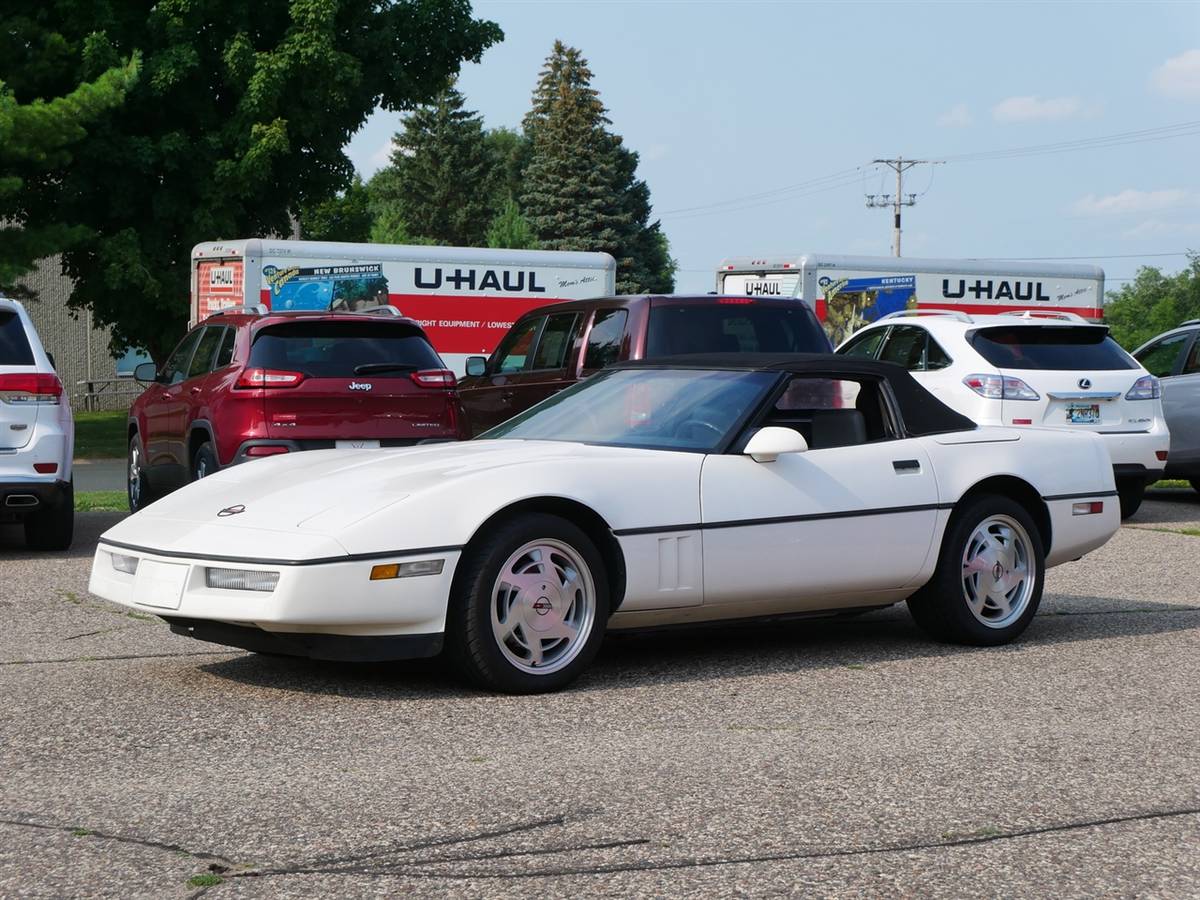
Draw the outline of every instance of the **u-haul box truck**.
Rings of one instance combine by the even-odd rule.
[[[388,304],[420,323],[447,364],[461,376],[467,355],[489,354],[517,318],[530,309],[560,300],[593,298],[615,294],[615,259],[605,253],[461,248],[259,239],[199,243],[191,253],[191,320],[193,324],[217,310],[232,306],[261,304],[273,310],[357,310]]]
[[[1048,309],[1071,312],[1093,321],[1103,318],[1104,274],[1101,267],[1030,262],[845,256],[814,254],[731,258],[723,260],[715,276],[718,294],[794,297],[810,304],[826,327],[835,346],[865,324],[894,311],[913,308],[958,310],[968,313],[987,314],[1026,309]]]

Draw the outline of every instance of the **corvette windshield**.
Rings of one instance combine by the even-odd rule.
[[[723,442],[780,376],[774,372],[630,369],[600,373],[552,397],[515,418],[481,435],[479,439],[513,439],[566,441],[667,450],[712,451]]]

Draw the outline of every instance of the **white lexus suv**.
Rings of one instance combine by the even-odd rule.
[[[74,502],[72,480],[74,425],[70,406],[52,361],[43,347],[22,304],[0,296],[0,523],[23,522],[27,546],[41,550],[61,550],[69,547],[73,536]]]
[[[1093,431],[1103,436],[1112,459],[1123,519],[1130,516],[1139,508],[1147,485],[1160,478],[1166,465],[1170,438],[1163,414],[1160,383],[1109,336],[1107,327],[1069,313],[1029,312],[971,316],[957,311],[906,310],[886,316],[853,334],[836,352],[903,364],[925,388],[953,408],[982,425],[1026,426]]]

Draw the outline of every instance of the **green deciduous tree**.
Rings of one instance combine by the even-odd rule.
[[[430,104],[419,107],[405,119],[404,130],[395,136],[386,193],[409,230],[435,242],[457,246],[482,246],[493,209],[493,157],[485,140],[481,118],[475,113],[464,109],[464,98],[455,88],[447,87]]]
[[[139,49],[144,72],[122,106],[96,125],[74,151],[72,163],[20,191],[28,227],[44,227],[50,219],[84,224],[91,235],[64,255],[64,270],[77,281],[72,304],[92,306],[97,324],[114,326],[114,344],[144,346],[159,360],[178,338],[187,319],[190,248],[198,241],[288,232],[291,215],[348,187],[354,171],[342,148],[375,108],[408,109],[437,95],[465,60],[478,60],[483,50],[503,36],[495,24],[473,18],[468,0],[163,0],[149,5],[117,0],[0,0],[0,73],[19,102],[68,94],[82,78],[91,80]]]
[[[528,221],[522,213],[516,201],[509,199],[490,223],[486,236],[487,247],[502,249],[535,249],[539,244]]]
[[[334,198],[305,206],[299,215],[300,235],[303,240],[366,242],[369,238],[374,219],[370,207],[369,196],[366,187],[360,177],[356,176],[346,190]]]
[[[597,91],[591,87],[592,74],[580,52],[557,41],[541,72],[533,96],[532,107],[522,123],[532,149],[524,174],[523,207],[542,248],[608,252],[617,259],[617,290],[622,293],[672,290],[674,267],[659,234],[659,222],[649,223],[650,203],[648,186],[636,177],[638,155],[624,146],[620,137],[607,130],[610,123]]]
[[[1134,280],[1118,290],[1108,292],[1105,307],[1105,319],[1114,338],[1128,350],[1132,350],[1159,334],[1176,327],[1183,321],[1200,317],[1200,254],[1189,254],[1189,263],[1184,269],[1174,275],[1165,275],[1156,267],[1141,267]]]
[[[59,205],[54,195],[56,182],[53,172],[70,163],[72,150],[87,136],[87,127],[121,103],[137,77],[139,62],[136,56],[124,64],[109,69],[90,81],[77,85],[68,93],[50,100],[38,98],[26,103],[19,102],[10,89],[0,80],[0,292],[22,293],[14,282],[31,269],[37,259],[58,253],[88,236],[86,227],[57,215]],[[32,224],[25,205],[31,185],[54,205]]]

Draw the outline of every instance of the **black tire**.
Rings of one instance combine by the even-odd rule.
[[[1144,478],[1138,477],[1118,478],[1116,483],[1119,499],[1121,518],[1127,519],[1133,516],[1138,510],[1143,501],[1146,489],[1146,484]]]
[[[38,510],[25,518],[24,525],[26,544],[30,549],[42,551],[62,551],[70,548],[73,538],[74,514],[74,500],[73,483],[69,483],[57,503]]]
[[[1010,642],[1023,632],[1037,612],[1044,584],[1045,566],[1042,537],[1028,511],[1013,500],[996,495],[982,495],[969,500],[954,512],[944,536],[935,573],[928,583],[908,599],[909,609],[919,626],[936,639],[947,642],[979,646],[994,646]],[[1019,524],[1025,533],[1025,565],[1033,580],[1022,612],[1013,611],[1012,621],[998,618],[987,625],[970,609],[963,563],[969,548],[976,546],[972,539],[977,529],[988,520],[1000,516]],[[991,577],[991,572],[979,572],[977,580]]]
[[[136,433],[131,437],[127,454],[127,498],[130,512],[135,513],[152,503],[157,497],[151,486],[146,468],[146,461],[145,452],[139,437]],[[138,473],[134,477],[135,465]]]
[[[205,442],[198,447],[192,458],[190,476],[192,481],[197,481],[219,470],[219,464],[211,443]]]
[[[446,626],[446,648],[449,659],[466,678],[483,687],[517,695],[556,691],[568,685],[592,662],[601,645],[609,613],[608,580],[600,554],[585,533],[571,522],[556,516],[532,512],[500,524],[489,534],[470,547],[459,564],[451,593]],[[581,624],[577,642],[558,645],[565,659],[559,668],[548,653],[544,662],[552,669],[540,674],[521,667],[510,658],[527,640],[521,624],[515,626],[504,650],[493,628],[493,593],[503,566],[530,543],[549,540],[570,549],[587,568],[592,590],[592,615],[585,634]],[[559,606],[558,584],[546,592],[556,599],[539,598],[532,603],[546,602],[551,615],[565,609],[579,616],[587,606]],[[530,596],[521,591],[511,603],[510,616],[527,615],[537,606],[524,606]],[[577,593],[574,604],[586,603]],[[581,580],[586,589],[586,576]]]

